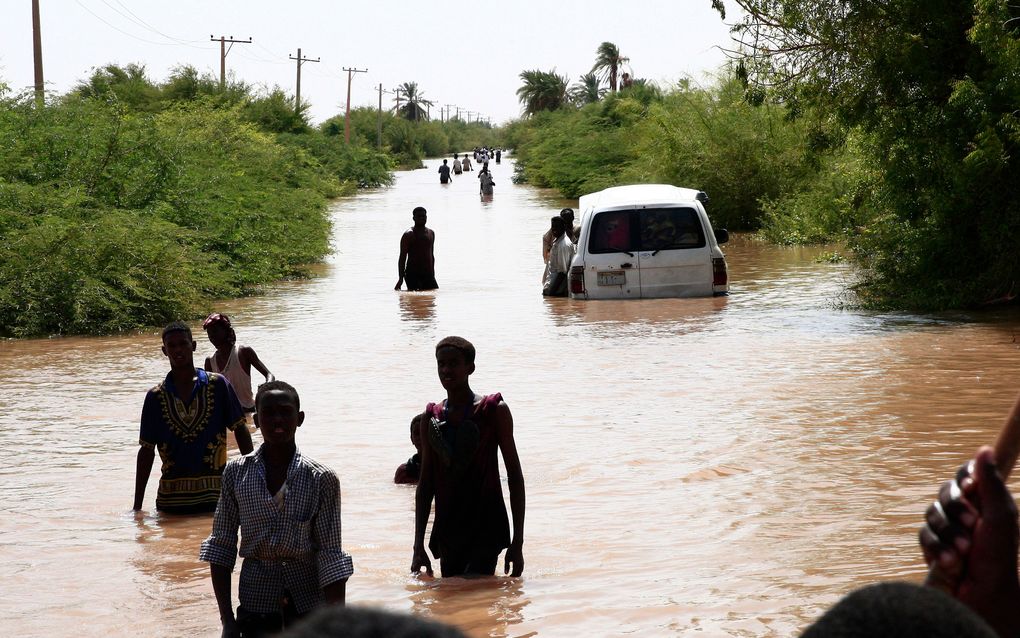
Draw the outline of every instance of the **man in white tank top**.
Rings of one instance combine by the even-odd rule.
[[[228,315],[213,313],[204,320],[203,327],[211,343],[216,347],[216,351],[206,359],[204,369],[225,376],[233,387],[239,401],[246,412],[255,412],[255,404],[251,381],[251,368],[254,367],[265,376],[267,382],[275,380],[274,376],[261,361],[252,347],[236,345],[236,336]]]

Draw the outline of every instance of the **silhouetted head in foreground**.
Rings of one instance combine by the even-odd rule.
[[[322,607],[288,632],[280,635],[280,638],[468,638],[461,631],[451,626],[414,616],[367,608],[337,606]]]
[[[889,582],[869,586],[850,593],[832,607],[802,634],[800,638],[995,638],[996,634],[986,622],[962,603],[936,589],[899,582]]]

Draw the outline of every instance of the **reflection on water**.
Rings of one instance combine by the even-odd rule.
[[[539,632],[517,633],[515,626],[524,620],[524,610],[529,604],[522,579],[498,577],[470,579],[460,578],[428,579],[426,584],[411,595],[413,613],[447,622],[452,622],[471,635],[484,635],[496,637],[515,636],[519,638],[535,635]]]
[[[571,202],[511,182],[512,162],[492,167],[500,191],[481,203],[474,173],[440,188],[435,167],[398,174],[395,186],[334,204],[336,254],[307,281],[283,281],[261,297],[224,302],[211,309],[232,315],[240,342],[253,345],[272,371],[298,388],[306,420],[296,436],[303,452],[337,469],[343,488],[344,542],[356,561],[348,601],[429,615],[465,628],[472,636],[677,635],[790,636],[849,589],[880,579],[918,579],[923,571],[914,536],[921,514],[939,482],[997,431],[1016,394],[1017,310],[927,316],[840,311],[841,292],[852,276],[844,265],[816,262],[823,249],[770,247],[738,235],[725,245],[733,294],[722,298],[585,302],[541,297],[541,237],[552,215]],[[129,513],[143,393],[167,374],[156,330],[111,337],[0,342],[0,364],[7,374],[0,398],[0,577],[6,585],[0,623],[11,634],[49,637],[78,622],[86,635],[207,636],[218,632],[217,610],[205,566],[195,558],[211,518],[142,517]],[[428,403],[445,396],[435,376],[434,343],[450,333],[468,337],[478,349],[475,391],[502,392],[511,408],[528,492],[524,577],[426,582],[410,576],[414,489],[391,484],[394,469],[411,455],[406,423]],[[436,237],[438,292],[393,292],[399,239],[416,205],[426,206]],[[198,329],[200,359],[213,350]],[[155,475],[145,503],[154,502]]]
[[[401,318],[412,323],[418,322],[423,323],[427,323],[433,319],[435,315],[435,295],[438,294],[434,291],[426,292],[401,292],[397,297],[399,301]]]

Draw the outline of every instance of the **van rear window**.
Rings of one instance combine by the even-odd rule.
[[[698,248],[705,247],[705,235],[696,210],[692,208],[665,208],[661,209],[648,209],[640,210],[640,250],[645,251]]]
[[[588,249],[590,253],[607,253],[700,248],[706,245],[705,234],[696,210],[692,208],[662,208],[601,212],[593,217]]]

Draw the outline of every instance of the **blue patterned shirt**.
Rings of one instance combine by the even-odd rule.
[[[261,446],[255,453],[230,460],[223,473],[221,493],[213,521],[212,534],[202,543],[199,559],[232,569],[238,554],[243,558],[239,587],[240,606],[251,612],[272,613],[279,611],[286,590],[299,613],[306,612],[324,602],[323,587],[350,577],[353,572],[352,558],[341,547],[341,506],[339,480],[331,469],[296,452],[288,468],[281,503],[266,488],[266,467]],[[240,527],[240,550],[236,541]]]
[[[179,389],[174,386],[171,373],[158,385],[148,391],[142,409],[139,440],[141,446],[157,449],[162,463],[156,502],[156,510],[175,513],[212,512],[217,504],[220,490],[220,476],[227,461],[227,431],[246,426],[244,413],[232,388],[223,376],[198,369],[193,387]]]

